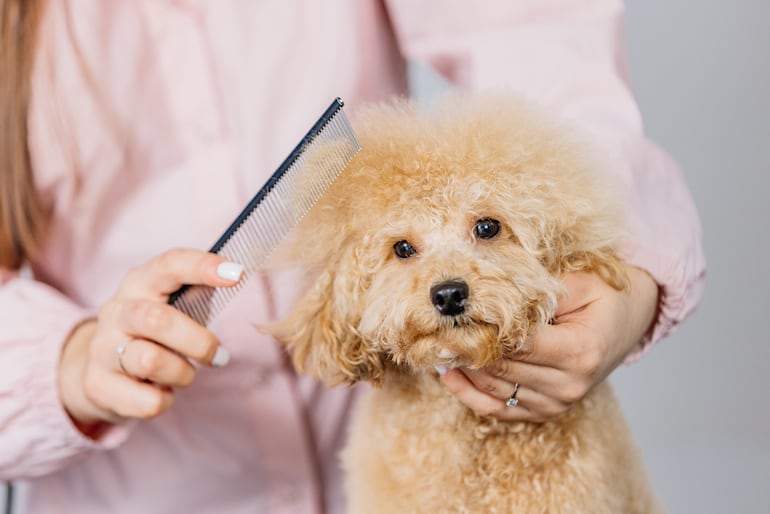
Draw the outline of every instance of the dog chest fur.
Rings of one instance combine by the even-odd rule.
[[[448,393],[435,375],[426,373],[389,380],[363,398],[354,416],[350,440],[342,458],[348,475],[346,489],[349,493],[349,512],[357,514],[418,513],[578,513],[607,514],[656,512],[643,467],[610,386],[604,382],[564,417],[546,424],[502,423],[478,417]]]

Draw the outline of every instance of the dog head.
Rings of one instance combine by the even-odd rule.
[[[400,102],[370,107],[359,119],[357,129],[363,150],[300,225],[294,245],[298,255],[318,272],[316,280],[287,319],[274,326],[274,334],[288,343],[296,365],[334,382],[380,381],[389,369],[419,369],[440,365],[480,367],[516,352],[537,327],[551,321],[561,289],[559,275],[569,271],[594,270],[616,287],[623,287],[623,274],[612,249],[619,235],[618,217],[594,161],[584,154],[584,146],[530,105],[493,96],[484,100],[447,102],[438,114],[429,115],[414,103]]]

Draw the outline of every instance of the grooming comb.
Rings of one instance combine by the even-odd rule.
[[[191,317],[204,326],[217,316],[237,293],[251,274],[260,269],[272,252],[289,232],[324,194],[360,149],[360,145],[344,112],[342,100],[337,97],[299,143],[209,251],[245,266],[244,276],[237,285],[227,288],[215,288],[197,285],[185,285],[169,297],[168,303]]]

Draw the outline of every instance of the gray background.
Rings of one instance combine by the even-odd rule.
[[[709,268],[705,294],[698,312],[638,364],[617,369],[612,378],[645,458],[654,486],[670,514],[768,514],[770,507],[770,341],[763,323],[770,315],[770,197],[770,18],[770,0],[636,0],[627,2],[627,43],[633,86],[650,137],[668,150],[682,165],[701,216],[706,256]],[[414,63],[411,76],[416,93],[425,100],[446,86],[440,78],[424,67]]]
[[[704,298],[697,314],[637,365],[619,370],[613,377],[647,462],[656,489],[670,513],[769,513],[770,504],[770,338],[764,324],[770,315],[770,178],[770,2],[766,0],[638,0],[627,2],[627,43],[634,87],[650,136],[666,148],[683,166],[704,226],[704,244],[709,270]]]
[[[698,312],[673,335],[665,340],[640,363],[619,369],[612,377],[643,453],[658,493],[670,514],[768,514],[770,503],[770,343],[764,323],[770,316],[770,178],[770,16],[770,0],[634,0],[627,2],[627,42],[634,89],[645,120],[647,132],[682,164],[701,215],[709,271],[706,293]],[[425,68],[413,67],[416,90],[427,95],[443,86]]]

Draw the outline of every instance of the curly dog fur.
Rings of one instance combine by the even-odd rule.
[[[611,203],[612,191],[580,139],[529,104],[500,97],[453,99],[432,115],[406,100],[370,107],[356,124],[363,150],[298,228],[302,261],[318,271],[317,279],[287,319],[272,327],[272,331],[287,343],[295,363],[332,383],[366,381],[376,385],[357,409],[344,455],[350,513],[648,513],[658,511],[641,462],[610,386],[602,383],[565,415],[544,424],[503,422],[477,415],[448,393],[434,371],[434,365],[481,367],[526,350],[527,337],[552,319],[561,288],[559,276],[570,271],[591,270],[620,290],[628,285],[614,249],[622,234],[618,207]],[[431,300],[431,288],[449,281],[463,281],[469,289],[462,312],[443,316]],[[491,237],[480,237],[477,220],[498,220],[500,230]],[[394,254],[395,246],[406,241],[405,252]]]

